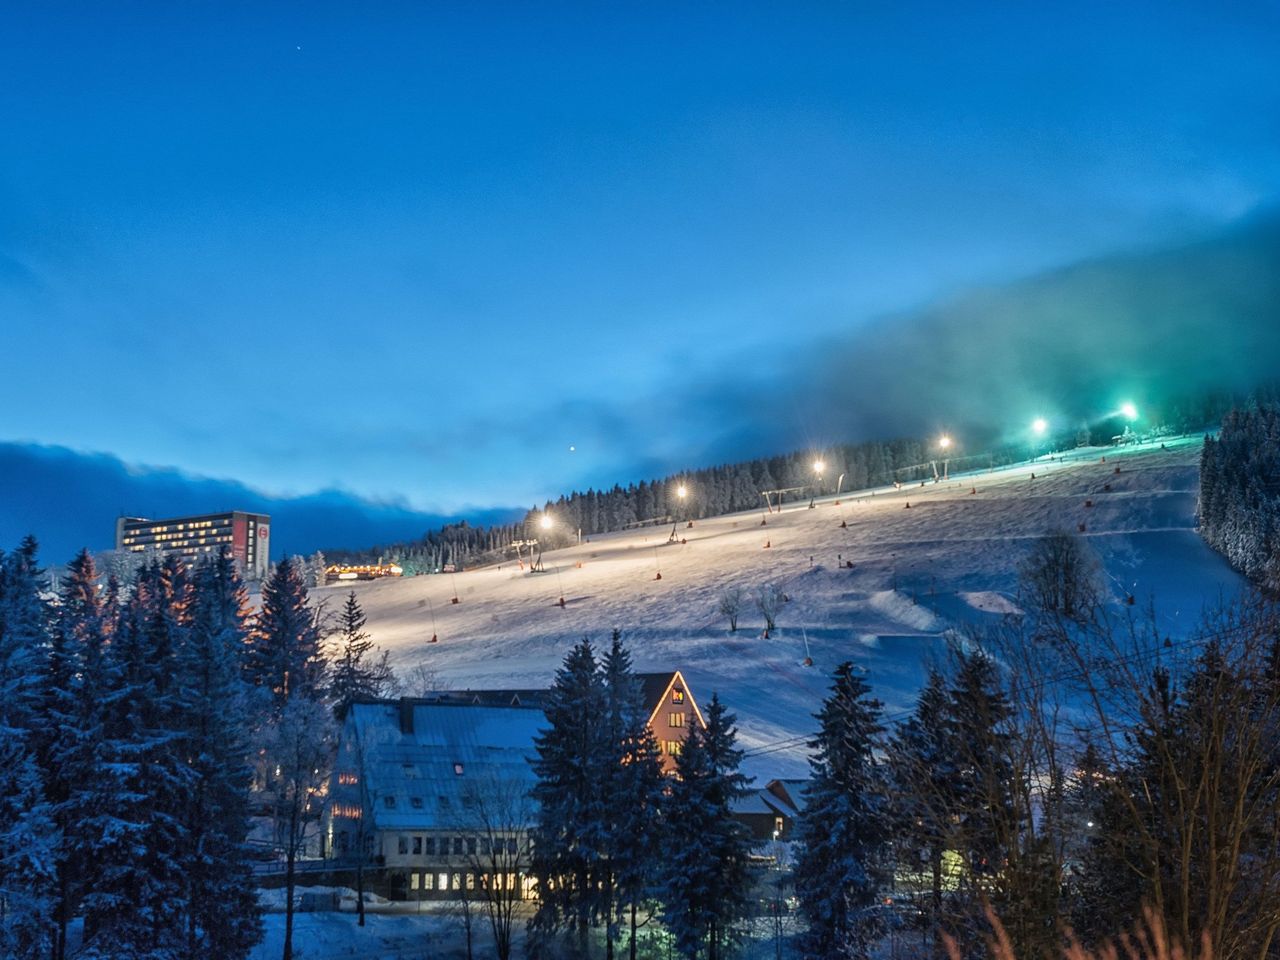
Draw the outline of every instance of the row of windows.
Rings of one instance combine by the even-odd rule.
[[[188,538],[184,538],[176,535],[171,538],[157,538],[153,541],[148,541],[144,538],[132,537],[124,537],[121,542],[123,546],[135,547],[141,545],[149,545],[169,549],[196,546],[202,546],[206,544],[230,544],[233,539],[231,535]]]
[[[679,755],[683,746],[683,741],[677,740],[661,740],[661,749],[663,754],[674,757]]]
[[[464,883],[467,890],[490,889],[491,883],[494,889],[517,890],[521,876],[515,873],[480,874],[470,873],[451,873],[414,872],[410,878],[410,889],[414,891],[422,890],[429,891],[461,890]]]
[[[671,712],[669,715],[668,725],[672,728],[683,728],[685,725],[686,714],[683,712]]]
[[[208,553],[212,552],[219,547],[225,548],[225,544],[220,544],[212,546],[190,546],[184,543],[163,545],[165,550],[171,552],[175,552],[180,551],[188,553]],[[137,545],[128,547],[129,552],[144,553],[151,548],[147,545]]]
[[[514,837],[490,839],[489,837],[442,837],[402,834],[397,837],[397,851],[399,855],[436,856],[447,856],[451,854],[455,856],[487,856],[504,853],[511,856],[517,855],[519,846],[518,839]]]

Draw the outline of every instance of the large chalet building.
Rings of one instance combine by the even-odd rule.
[[[441,691],[428,697],[356,702],[345,713],[322,826],[321,853],[338,870],[351,870],[360,861],[371,888],[395,899],[456,899],[478,889],[519,891],[520,898],[529,896],[527,833],[534,815],[527,795],[533,784],[534,739],[547,726],[543,708],[548,690]],[[692,723],[706,724],[690,689],[679,671],[637,675],[650,727],[661,748],[664,772],[670,774]]]

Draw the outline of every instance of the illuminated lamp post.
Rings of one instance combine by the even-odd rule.
[[[944,434],[939,438],[938,445],[942,452],[943,466],[941,480],[948,480],[949,458],[949,453],[953,443],[952,438],[948,435]],[[935,482],[938,478],[935,466]]]
[[[684,512],[684,504],[689,491],[684,483],[680,483],[676,489],[677,501],[677,508],[672,515],[673,525],[669,538],[669,543],[673,543],[677,542],[677,527]]]
[[[543,532],[543,536],[538,538],[538,555],[536,560],[531,567],[531,572],[544,572],[543,562],[542,564],[543,542],[545,536],[549,533],[553,526],[554,521],[548,513],[544,512],[540,518],[538,524]]]
[[[1031,430],[1034,438],[1032,450],[1033,459],[1039,455],[1042,443],[1047,434],[1048,426],[1048,421],[1042,417],[1038,417],[1031,423]]]
[[[820,495],[822,491],[821,487],[823,475],[825,468],[825,463],[822,459],[817,459],[813,462],[812,467],[817,479],[815,486],[815,493],[811,496],[810,509],[814,509],[816,495]]]

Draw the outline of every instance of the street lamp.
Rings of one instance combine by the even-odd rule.
[[[949,461],[948,452],[952,446],[953,442],[951,437],[946,434],[942,434],[938,441],[938,445],[943,454],[943,469],[941,478],[938,477],[936,462],[934,467],[935,483],[940,479],[944,480],[948,479],[948,469]]]
[[[1045,418],[1041,417],[1035,419],[1032,423],[1032,430],[1035,435],[1042,437],[1047,433],[1048,423]]]
[[[675,543],[677,540],[677,527],[680,517],[683,513],[683,505],[688,493],[687,487],[684,483],[680,483],[676,490],[678,507],[673,513],[673,526],[668,543]]]
[[[1121,405],[1120,410],[1121,414],[1129,421],[1136,421],[1139,415],[1136,406],[1131,402],[1126,402]]]
[[[539,538],[537,542],[539,551],[537,559],[531,566],[531,572],[542,572],[544,569],[542,562],[543,544],[543,538]],[[539,521],[539,526],[545,533],[549,533],[555,523],[549,513],[544,512]]]
[[[811,501],[809,505],[811,509],[815,507],[814,499],[817,493],[821,493],[821,486],[823,474],[825,467],[825,462],[820,458],[813,461],[812,468],[817,478],[816,493],[811,497]]]

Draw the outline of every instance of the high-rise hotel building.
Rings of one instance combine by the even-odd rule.
[[[235,511],[226,513],[159,520],[131,517],[119,517],[116,528],[116,550],[142,553],[179,554],[190,562],[229,549],[246,581],[263,580],[268,572],[270,524],[270,516]]]

